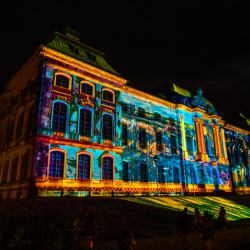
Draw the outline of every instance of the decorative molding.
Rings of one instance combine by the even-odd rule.
[[[86,96],[78,101],[78,104],[81,105],[88,105],[94,108],[94,103],[91,101],[90,100],[88,95],[86,95]]]
[[[73,66],[81,69],[85,71],[96,75],[105,79],[122,85],[126,84],[127,80],[121,78],[117,76],[115,76],[111,74],[91,66],[77,60],[69,57],[70,56],[65,56],[62,54],[58,52],[56,52],[48,48],[42,46],[42,50],[44,50],[40,53],[43,54],[45,56],[58,60],[62,62]]]
[[[54,95],[53,100],[60,100],[65,102],[69,104],[70,104],[70,101],[65,97],[58,95],[56,96],[55,97]]]
[[[114,116],[115,110],[109,109],[111,108],[103,107],[102,112],[104,113],[105,112],[112,113]]]

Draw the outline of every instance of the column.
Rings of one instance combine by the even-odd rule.
[[[215,156],[218,160],[218,163],[225,164],[225,161],[223,157],[222,151],[222,147],[220,137],[219,125],[215,124],[212,124],[211,127],[212,127],[214,140],[215,146]]]
[[[208,161],[208,156],[206,152],[205,141],[204,136],[204,132],[203,128],[204,124],[203,123],[203,119],[199,118],[193,118],[193,119],[195,123],[196,138],[197,150],[195,157],[196,160],[207,161]]]
[[[225,137],[224,129],[221,129],[222,137],[224,151],[225,161],[226,164],[229,165],[229,162],[227,154],[227,150],[226,146]]]
[[[186,139],[185,132],[184,119],[184,115],[180,115],[181,119],[181,128],[182,134],[183,150],[183,159],[189,159],[188,154],[186,147]]]

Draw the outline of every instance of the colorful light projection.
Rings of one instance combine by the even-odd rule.
[[[250,209],[244,206],[230,200],[218,197],[210,197],[212,196],[204,197],[181,197],[146,197],[120,198],[122,199],[147,205],[161,208],[166,209],[181,211],[187,206],[189,214],[194,214],[195,208],[198,208],[202,216],[206,210],[209,214],[213,214],[215,219],[217,218],[221,205],[225,208],[227,215],[227,220],[231,221],[243,219],[250,218]]]

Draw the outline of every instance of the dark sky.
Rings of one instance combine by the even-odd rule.
[[[160,93],[169,93],[169,82],[174,83],[194,93],[200,88],[204,91],[203,95],[219,110],[223,112],[223,118],[230,123],[237,124],[240,119],[238,113],[239,109],[250,118],[250,59],[250,10],[248,1],[217,0],[213,1],[192,0],[188,1],[172,0],[164,1],[158,0],[128,1],[111,0],[83,1],[55,1],[36,1],[28,2],[22,1],[18,4],[8,1],[2,2],[0,21],[1,19],[0,62],[1,87],[11,78],[39,46],[45,42],[55,30],[65,34],[65,27],[69,26],[81,34],[81,42],[105,53],[109,64],[126,79],[130,80],[135,83],[131,86],[156,95]]]

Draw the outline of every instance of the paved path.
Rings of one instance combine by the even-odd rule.
[[[248,244],[246,244],[246,241],[244,228],[240,228],[234,229],[229,230],[227,234],[225,235],[217,231],[215,234],[215,243],[211,242],[206,243],[208,244],[207,248],[201,248],[204,249],[212,249],[241,250],[250,250],[250,227],[247,227],[246,229]],[[150,250],[154,249],[163,250],[167,249],[180,250],[183,248],[181,242],[177,243],[172,243],[175,238],[172,236],[168,237],[154,238],[146,239],[142,239],[136,240],[137,244],[136,245],[135,250]],[[103,242],[95,243],[94,250],[117,250],[119,249],[117,241],[109,242]],[[189,240],[190,244],[195,246],[199,245],[198,239],[193,235],[189,235]],[[191,248],[193,250],[196,248]]]

